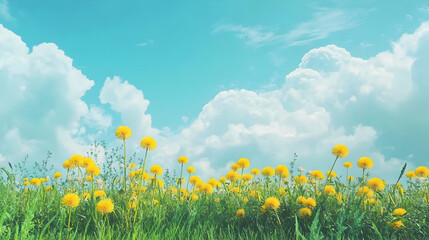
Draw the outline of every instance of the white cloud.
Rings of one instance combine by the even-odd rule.
[[[43,43],[33,47],[31,52],[19,36],[0,25],[0,86],[0,118],[2,122],[0,133],[1,144],[0,151],[3,156],[13,162],[23,159],[27,153],[32,161],[40,160],[50,149],[56,158],[63,159],[73,153],[81,153],[84,142],[76,135],[84,129],[78,121],[89,112],[87,104],[80,98],[95,84],[72,65],[73,61],[53,43]]]
[[[152,40],[148,40],[148,41],[137,43],[136,46],[143,47],[144,47],[154,44],[154,41]]]
[[[1,17],[6,20],[12,20],[13,18],[10,14],[10,12],[8,0],[1,0],[0,3],[0,17]]]
[[[216,27],[212,32],[215,33],[226,31],[236,33],[237,38],[246,40],[246,45],[258,47],[270,44],[285,44],[289,46],[302,45],[310,43],[316,40],[327,38],[333,33],[345,30],[352,28],[358,24],[356,13],[347,12],[340,9],[335,9],[321,8],[314,12],[312,19],[301,23],[286,33],[277,33],[273,30],[268,30],[261,26],[254,26],[254,27],[239,25],[227,24]]]

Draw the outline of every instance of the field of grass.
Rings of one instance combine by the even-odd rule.
[[[333,148],[332,169],[347,167],[362,167],[362,175],[341,182],[334,172],[328,177],[327,172],[298,170],[295,176],[293,163],[288,167],[281,165],[274,168],[254,169],[246,158],[239,159],[223,177],[205,182],[199,179],[187,158],[182,156],[177,159],[182,171],[175,176],[157,165],[145,166],[151,151],[156,149],[155,139],[144,137],[140,145],[146,150],[146,155],[140,158],[135,155],[126,156],[126,140],[132,133],[125,127],[119,127],[115,135],[123,141],[123,147],[111,150],[103,164],[97,164],[97,154],[88,153],[88,157],[74,155],[64,163],[64,171],[46,178],[49,169],[45,160],[32,171],[26,170],[23,164],[16,164],[2,169],[0,188],[0,239],[429,239],[428,179],[429,169],[420,167],[405,174],[405,167],[398,170],[398,182],[402,175],[407,176],[407,187],[394,183],[387,184],[382,180],[371,176],[372,160],[364,157],[356,163],[343,162],[349,151],[344,145],[338,145]]]

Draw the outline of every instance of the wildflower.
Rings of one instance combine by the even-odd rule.
[[[289,171],[287,167],[283,165],[280,165],[276,167],[275,172],[278,175],[282,178],[288,178],[290,176]]]
[[[227,179],[226,177],[220,177],[219,180],[221,183],[225,183]]]
[[[91,176],[87,176],[86,179],[86,181],[91,182],[93,181],[93,177]]]
[[[168,192],[169,191],[173,194],[177,194],[178,190],[173,186],[171,186],[168,188]]]
[[[261,172],[263,176],[267,177],[271,177],[274,176],[274,172],[275,172],[273,168],[269,167],[265,167],[262,171],[263,172]]]
[[[136,166],[136,164],[134,163],[130,163],[129,167],[130,169],[134,169]]]
[[[195,172],[195,168],[191,166],[190,165],[187,169],[187,172],[190,173],[194,173]]]
[[[200,180],[196,182],[195,185],[196,188],[200,188],[205,184],[204,181]]]
[[[23,182],[25,182],[29,180],[28,178],[23,178]]]
[[[295,176],[294,179],[297,184],[302,185],[306,183],[307,183],[307,177],[303,175],[297,175],[299,176]]]
[[[265,204],[264,204],[266,208],[276,210],[279,208],[280,204],[279,200],[275,197],[270,197],[265,200]]]
[[[386,186],[384,181],[378,178],[370,178],[372,179],[368,180],[367,186],[371,189],[375,191],[383,191],[383,190],[385,187]]]
[[[413,171],[409,171],[406,173],[406,177],[410,179],[415,178],[417,177],[416,173]]]
[[[62,204],[70,208],[76,208],[79,204],[80,200],[78,196],[79,195],[77,195],[73,193],[67,193],[62,199]]]
[[[185,156],[181,156],[178,158],[178,162],[182,164],[187,164],[188,162],[188,158]]]
[[[428,177],[429,173],[429,169],[427,167],[421,166],[419,167],[417,167],[415,171],[415,173],[418,177],[422,177],[424,178]]]
[[[193,176],[191,177],[190,178],[189,182],[193,185],[195,185],[197,182],[198,181],[201,179],[197,176]]]
[[[158,200],[154,200],[153,203],[154,206],[158,206],[159,205],[159,201]]]
[[[115,134],[118,139],[124,140],[129,138],[132,134],[131,129],[129,127],[125,126],[120,126],[116,129]]]
[[[372,190],[365,186],[364,187],[360,187],[358,190],[358,194],[359,196],[363,196],[363,195],[368,198],[372,198],[374,194]]]
[[[253,179],[253,176],[250,174],[244,174],[242,178],[244,181],[249,181]]]
[[[94,196],[95,198],[102,197],[106,195],[104,191],[102,190],[98,190],[94,192]]]
[[[83,199],[87,200],[91,198],[91,197],[90,193],[83,193],[82,196]]]
[[[151,165],[150,172],[153,174],[158,175],[156,176],[162,175],[163,171],[162,167],[158,165],[153,165],[152,167]]]
[[[198,199],[199,197],[197,195],[193,194],[192,193],[191,198],[193,201],[199,200]]]
[[[63,168],[68,169],[72,169],[76,166],[72,164],[71,164],[69,160],[65,160],[67,161],[64,161],[63,166]]]
[[[237,180],[237,178],[238,180],[240,176],[237,172],[233,171],[229,171],[226,176],[228,180],[233,181]]]
[[[236,216],[239,218],[244,218],[245,214],[245,210],[243,209],[239,209],[238,211],[237,209]]]
[[[150,137],[144,137],[141,141],[140,146],[141,144],[141,147],[150,151],[154,150],[156,148],[157,144],[154,138]]]
[[[70,157],[68,161],[69,161],[69,163],[75,166],[82,166],[83,164],[83,159],[84,157],[80,155],[76,154]]]
[[[349,176],[348,175],[347,180],[352,181],[354,181],[354,177],[353,176]]]
[[[306,198],[302,196],[299,196],[296,200],[297,203],[304,204],[305,200],[306,200]]]
[[[52,190],[52,186],[48,186],[45,188],[46,189],[44,190],[48,192]]]
[[[98,176],[100,174],[100,170],[98,166],[94,164],[92,164],[86,168],[86,174],[93,176]]]
[[[34,178],[30,180],[30,182],[33,186],[37,186],[41,184],[41,180],[38,178]]]
[[[316,203],[315,199],[311,198],[308,198],[304,200],[303,203],[304,206],[313,208],[316,207]]]
[[[251,170],[251,174],[255,176],[260,174],[260,170],[258,168],[254,168]]]
[[[344,145],[339,144],[335,146],[334,147],[332,150],[333,155],[334,155],[338,158],[342,158],[346,157],[349,153],[349,152],[348,148]]]
[[[337,175],[335,171],[328,171],[326,174],[328,178],[335,178]]]
[[[102,214],[106,214],[111,213],[114,209],[114,205],[111,199],[104,199],[99,201],[96,206],[96,211]]]
[[[57,172],[55,173],[54,173],[53,177],[56,179],[60,178],[62,175],[61,173]]]
[[[95,164],[95,163],[92,159],[88,157],[85,157],[83,158],[82,167],[86,167],[85,168],[89,166],[90,165]]]
[[[239,165],[237,163],[233,163],[231,166],[231,169],[234,171],[239,171],[241,169]]]
[[[373,163],[372,159],[371,159],[367,157],[362,157],[358,160],[357,164],[359,168],[366,169],[371,169],[373,167]]]
[[[391,222],[390,226],[395,229],[397,229],[405,226],[404,225],[402,222],[403,221],[397,221],[392,223]]]
[[[244,158],[240,158],[237,162],[237,165],[242,169],[247,169],[250,165],[250,163],[248,159]]]
[[[181,178],[177,178],[176,180],[177,184],[185,184],[186,182],[185,178],[183,177]]]
[[[349,168],[353,167],[352,166],[352,163],[350,162],[345,162],[344,165],[344,167]]]
[[[164,181],[161,179],[157,179],[156,181],[156,185],[160,187],[161,188],[165,187],[164,186]]]
[[[311,176],[315,179],[317,180],[321,180],[325,179],[325,178],[322,172],[318,170],[315,170],[311,172]]]
[[[336,192],[334,187],[330,185],[329,185],[325,187],[324,192],[326,194],[330,196],[334,195]]]
[[[301,208],[298,213],[298,214],[301,218],[310,217],[312,213],[310,209],[308,208]]]
[[[298,167],[298,171],[302,173],[302,172],[307,171],[302,167]]]
[[[403,216],[407,211],[405,209],[401,208],[398,208],[393,211],[393,215],[399,216]]]
[[[128,207],[131,209],[135,209],[137,206],[137,201],[132,201],[128,203]]]
[[[30,182],[26,181],[22,184],[24,184],[24,186],[26,186],[30,185]]]

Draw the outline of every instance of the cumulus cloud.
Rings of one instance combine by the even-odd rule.
[[[2,122],[0,129],[0,152],[3,156],[4,161],[15,162],[23,159],[27,153],[33,161],[38,161],[48,150],[53,152],[55,158],[63,159],[73,153],[83,153],[84,141],[77,135],[85,131],[80,121],[88,112],[88,106],[81,98],[95,83],[88,79],[81,71],[73,67],[73,60],[54,44],[50,43],[42,43],[29,49],[19,36],[0,25],[0,79],[1,83],[0,94],[0,118]],[[90,112],[94,117],[94,109]]]

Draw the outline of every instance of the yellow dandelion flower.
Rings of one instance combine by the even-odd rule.
[[[221,183],[225,183],[227,180],[227,178],[225,177],[220,177],[219,180]]]
[[[302,185],[306,183],[308,182],[306,181],[308,181],[306,176],[302,175],[297,175],[299,176],[295,176],[294,179],[297,184]]]
[[[237,172],[233,171],[229,171],[226,176],[228,180],[233,181],[237,180],[237,178],[238,180],[240,176]]]
[[[132,134],[131,129],[129,127],[125,126],[120,126],[116,129],[115,134],[118,139],[124,140],[129,138]]]
[[[245,210],[243,209],[239,209],[238,211],[237,209],[236,216],[239,218],[244,218],[245,214]]]
[[[303,218],[310,217],[312,213],[310,209],[308,208],[301,208],[298,213],[299,217]]]
[[[231,169],[234,171],[237,171],[241,170],[240,166],[236,163],[234,163],[231,165]]]
[[[353,176],[349,176],[348,175],[347,180],[352,181],[354,181],[354,177]]]
[[[76,208],[79,204],[80,201],[79,196],[73,193],[67,193],[62,199],[62,204],[65,206],[72,208]]]
[[[178,158],[178,162],[182,164],[187,164],[188,162],[188,158],[185,156],[181,156]]]
[[[88,157],[84,157],[82,163],[82,167],[86,167],[85,168],[89,166],[90,165],[95,164],[95,163],[92,159]]]
[[[94,196],[95,198],[102,197],[106,195],[104,191],[102,190],[98,190],[94,192]]]
[[[190,178],[189,182],[193,185],[195,185],[199,180],[200,182],[200,178],[197,176],[194,176],[190,177]]]
[[[300,204],[304,204],[304,203],[306,199],[305,197],[301,196],[299,196],[296,200],[296,202]]]
[[[30,185],[30,182],[26,181],[22,184],[24,184],[26,186]]]
[[[198,195],[192,194],[191,197],[192,200],[194,201],[198,200],[199,196],[198,198]]]
[[[130,169],[134,169],[136,166],[136,164],[134,163],[130,163],[129,167]]]
[[[162,167],[158,165],[153,165],[152,167],[151,165],[150,171],[151,173],[156,175],[158,176],[162,175],[163,171]]]
[[[93,181],[93,177],[91,176],[87,176],[86,179],[86,181],[91,182]]]
[[[250,163],[248,159],[246,158],[241,158],[237,161],[237,165],[242,169],[247,169],[250,165]]]
[[[190,173],[194,173],[195,172],[195,168],[191,166],[190,165],[187,169],[187,172]]]
[[[374,194],[372,190],[365,186],[364,187],[360,187],[358,190],[358,194],[359,196],[363,196],[363,195],[368,198],[372,198]]]
[[[280,201],[275,197],[270,197],[265,200],[265,204],[264,204],[267,209],[271,209],[276,210],[278,209],[280,205]]]
[[[393,215],[399,216],[403,216],[407,211],[405,209],[401,208],[398,208],[393,211]]]
[[[333,155],[339,158],[343,158],[347,156],[349,153],[349,152],[348,148],[344,145],[339,144],[335,146],[334,147],[332,150]]]
[[[326,176],[329,178],[335,178],[337,175],[335,171],[327,171]]]
[[[150,137],[144,137],[141,141],[140,146],[141,144],[141,147],[150,151],[155,150],[155,149],[157,145],[157,144],[154,138]]]
[[[429,176],[429,169],[427,167],[421,166],[419,167],[417,167],[415,171],[415,173],[417,177],[421,177],[425,178]]]
[[[311,175],[314,179],[318,180],[322,180],[326,178],[324,177],[323,173],[319,170],[313,170],[315,171],[311,171]]]
[[[324,192],[326,194],[329,196],[331,196],[335,194],[336,192],[335,188],[333,186],[329,185],[325,187]]]
[[[111,213],[114,209],[114,205],[111,199],[104,199],[99,201],[96,206],[96,211],[102,214],[107,214]]]
[[[391,222],[390,226],[395,229],[397,229],[405,226],[404,225],[402,222],[403,221],[397,221],[392,223]]]
[[[34,178],[30,180],[30,182],[33,186],[37,186],[41,184],[41,180],[38,178]]]
[[[86,169],[86,174],[89,175],[93,176],[97,176],[101,173],[99,167],[97,166],[98,165],[93,164],[89,165]]]
[[[244,174],[242,178],[244,181],[249,181],[253,179],[253,176],[250,174]]]
[[[61,173],[57,172],[55,173],[54,173],[53,177],[56,179],[60,178],[62,175]]]
[[[64,161],[63,166],[63,168],[68,169],[72,169],[76,166],[72,164],[71,164],[69,160],[65,160],[67,161]]]
[[[413,171],[409,171],[406,173],[406,177],[410,179],[415,178],[417,177],[416,173]]]
[[[362,157],[358,160],[357,164],[359,168],[366,169],[371,169],[373,167],[373,163],[372,159],[371,159],[367,157]]]
[[[367,185],[369,188],[375,191],[383,191],[383,190],[385,187],[386,186],[384,181],[378,178],[370,178],[372,179],[368,180]]]
[[[345,162],[344,165],[344,167],[349,168],[353,167],[352,166],[352,163],[350,162]]]
[[[274,170],[274,169],[270,167],[266,167],[262,170],[261,174],[266,177],[270,177],[274,176],[275,171]]]
[[[48,186],[45,188],[46,189],[44,190],[48,192],[52,190],[52,186]]]
[[[89,200],[91,198],[91,194],[89,193],[83,193],[82,196],[83,199]]]
[[[303,203],[304,206],[314,208],[316,207],[316,203],[315,199],[311,198],[306,198],[304,202]]]
[[[80,155],[76,154],[70,157],[68,161],[69,161],[69,163],[75,166],[81,166],[83,165],[83,161],[84,157]]]
[[[254,168],[251,170],[251,174],[255,176],[260,174],[260,170],[258,168]]]
[[[275,174],[278,175],[282,178],[288,178],[290,176],[289,171],[287,167],[283,165],[278,165],[275,170]]]

